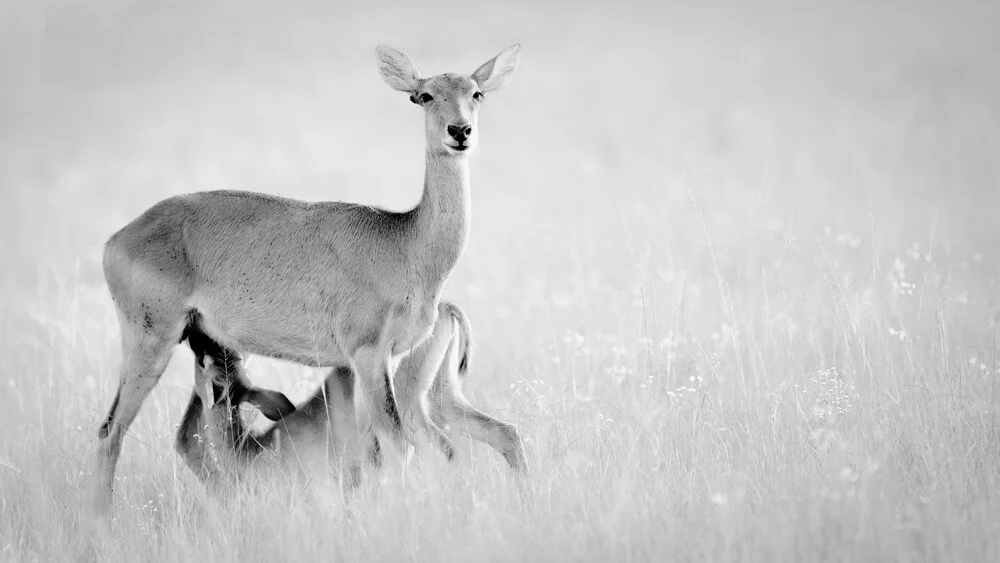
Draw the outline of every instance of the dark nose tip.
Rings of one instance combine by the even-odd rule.
[[[447,128],[449,135],[457,141],[462,142],[466,141],[472,133],[472,126],[467,124],[462,126],[449,125]]]

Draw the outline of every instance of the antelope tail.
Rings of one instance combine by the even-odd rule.
[[[467,317],[462,309],[449,302],[444,303],[446,313],[451,315],[458,323],[460,332],[459,367],[458,369],[459,376],[463,378],[467,376],[472,354],[472,337],[471,326]]]

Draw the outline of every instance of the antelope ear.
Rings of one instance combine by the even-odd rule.
[[[510,80],[519,60],[520,44],[513,44],[492,59],[481,66],[472,74],[472,78],[476,81],[482,91],[486,93],[499,89],[507,84]]]
[[[418,89],[420,84],[420,75],[409,56],[405,53],[386,45],[379,45],[376,49],[376,54],[378,69],[384,81],[395,90],[412,93]]]
[[[277,421],[294,412],[296,408],[284,394],[280,392],[262,388],[254,387],[247,391],[246,401],[255,406],[269,419],[273,421]]]

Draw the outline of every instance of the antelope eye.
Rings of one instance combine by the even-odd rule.
[[[422,93],[414,99],[414,103],[425,104],[434,100],[433,96],[427,93]]]
[[[479,101],[480,101],[484,98],[484,94],[481,92],[476,91],[473,95],[473,99]]]

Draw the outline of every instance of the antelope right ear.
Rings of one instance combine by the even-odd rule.
[[[487,93],[497,90],[504,86],[509,82],[518,62],[521,48],[520,44],[513,44],[495,57],[482,65],[472,74],[472,78],[477,82],[482,92]]]
[[[269,419],[273,421],[277,421],[294,412],[296,408],[284,394],[280,392],[262,388],[254,387],[247,391],[246,401],[255,406]]]
[[[420,75],[409,56],[403,52],[386,45],[379,45],[376,50],[378,69],[384,81],[393,89],[404,92],[413,93],[420,87]]]

